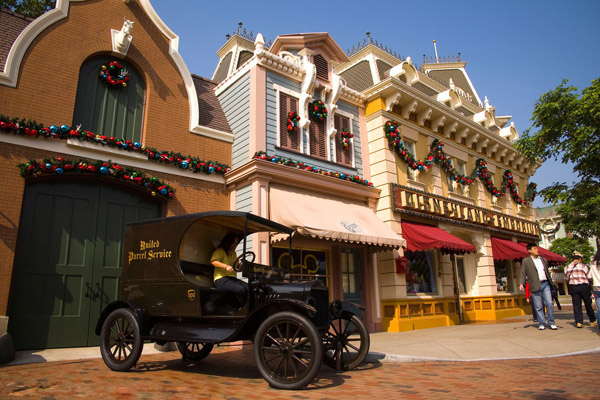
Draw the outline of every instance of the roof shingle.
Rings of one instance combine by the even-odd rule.
[[[195,86],[198,97],[199,109],[199,125],[229,133],[233,133],[226,118],[225,114],[214,92],[217,83],[211,80],[192,74],[192,78]]]
[[[0,9],[0,71],[4,71],[7,57],[13,44],[19,35],[33,20],[33,19],[16,14],[6,9]]]

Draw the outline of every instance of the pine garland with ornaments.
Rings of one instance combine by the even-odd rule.
[[[548,235],[552,235],[556,233],[560,228],[560,223],[557,223],[554,228],[549,230],[545,230],[540,228],[540,233]]]
[[[288,134],[291,134],[297,132],[297,130],[300,119],[299,115],[294,111],[290,111],[288,114],[288,121],[287,130]]]
[[[108,64],[108,66],[104,65],[100,66],[99,76],[102,81],[110,87],[126,87],[129,80],[129,75],[127,70],[120,65],[117,61],[113,61]]]
[[[352,133],[348,130],[347,129],[343,129],[340,136],[341,140],[341,144],[344,151],[348,151],[349,150],[350,140],[354,137]]]
[[[310,172],[316,173],[322,175],[336,178],[350,182],[358,183],[359,184],[372,187],[373,183],[366,180],[357,175],[348,174],[340,172],[329,171],[315,166],[311,166],[305,163],[282,157],[276,155],[268,156],[266,152],[262,151],[256,152],[253,158],[272,162],[276,164],[287,166]]]
[[[312,120],[319,122],[323,121],[327,118],[328,112],[326,107],[324,103],[320,100],[316,100],[309,103],[308,107],[310,116]]]
[[[195,173],[217,174],[222,175],[229,171],[230,167],[226,164],[210,160],[206,161],[189,155],[185,157],[183,154],[169,151],[161,151],[151,147],[142,146],[141,143],[121,138],[109,137],[102,135],[95,134],[89,131],[81,131],[79,127],[71,127],[65,124],[57,126],[53,125],[47,128],[35,121],[21,119],[11,118],[0,115],[0,131],[20,135],[32,137],[39,137],[61,139],[75,139],[131,152],[136,152],[146,155],[149,160],[173,165],[185,170],[190,170]]]
[[[141,186],[147,189],[152,196],[160,195],[169,199],[174,197],[174,190],[167,184],[154,177],[149,177],[142,171],[114,163],[109,160],[107,161],[80,159],[75,160],[59,157],[57,158],[47,158],[42,161],[32,160],[24,164],[18,164],[22,176],[35,178],[42,175],[54,175],[61,176],[65,174],[84,174],[107,177],[111,177]]]
[[[434,163],[438,164],[443,171],[447,174],[451,180],[463,185],[471,185],[477,177],[484,185],[491,195],[497,197],[502,197],[508,188],[515,203],[522,205],[526,205],[534,200],[537,193],[537,184],[533,183],[529,184],[524,198],[519,195],[513,180],[513,175],[510,170],[506,170],[503,175],[503,181],[500,188],[495,186],[488,171],[487,162],[483,159],[476,160],[476,165],[474,171],[469,175],[460,174],[453,166],[449,158],[443,150],[443,144],[439,139],[434,139],[430,147],[429,153],[427,157],[424,161],[418,159],[406,149],[402,140],[399,128],[400,124],[396,121],[389,120],[385,123],[384,128],[385,135],[391,145],[398,154],[402,160],[406,162],[411,169],[422,171],[430,169]]]

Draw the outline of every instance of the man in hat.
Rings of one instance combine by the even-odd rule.
[[[568,287],[569,294],[571,295],[574,315],[577,328],[583,328],[583,319],[581,301],[583,300],[590,323],[593,324],[596,320],[591,302],[591,294],[588,277],[589,267],[582,262],[582,254],[576,250],[572,256],[573,262],[569,264],[565,270],[565,277]]]
[[[525,257],[522,262],[521,268],[519,289],[523,292],[526,281],[529,281],[534,307],[539,325],[537,329],[542,330],[546,329],[544,310],[545,305],[547,312],[548,322],[552,331],[557,329],[554,318],[554,310],[551,292],[551,282],[546,260],[542,257],[538,255],[538,246],[534,243],[530,243],[526,245],[530,257]]]

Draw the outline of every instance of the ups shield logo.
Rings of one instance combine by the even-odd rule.
[[[194,301],[196,298],[196,291],[193,289],[191,289],[187,291],[188,300],[190,301]]]

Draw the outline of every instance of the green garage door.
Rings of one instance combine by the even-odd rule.
[[[124,225],[130,222],[160,217],[160,204],[138,195],[104,184],[59,181],[33,184],[27,187],[23,207],[10,302],[9,329],[18,350],[63,347],[90,346],[100,343],[93,330],[103,307],[118,298]]]

